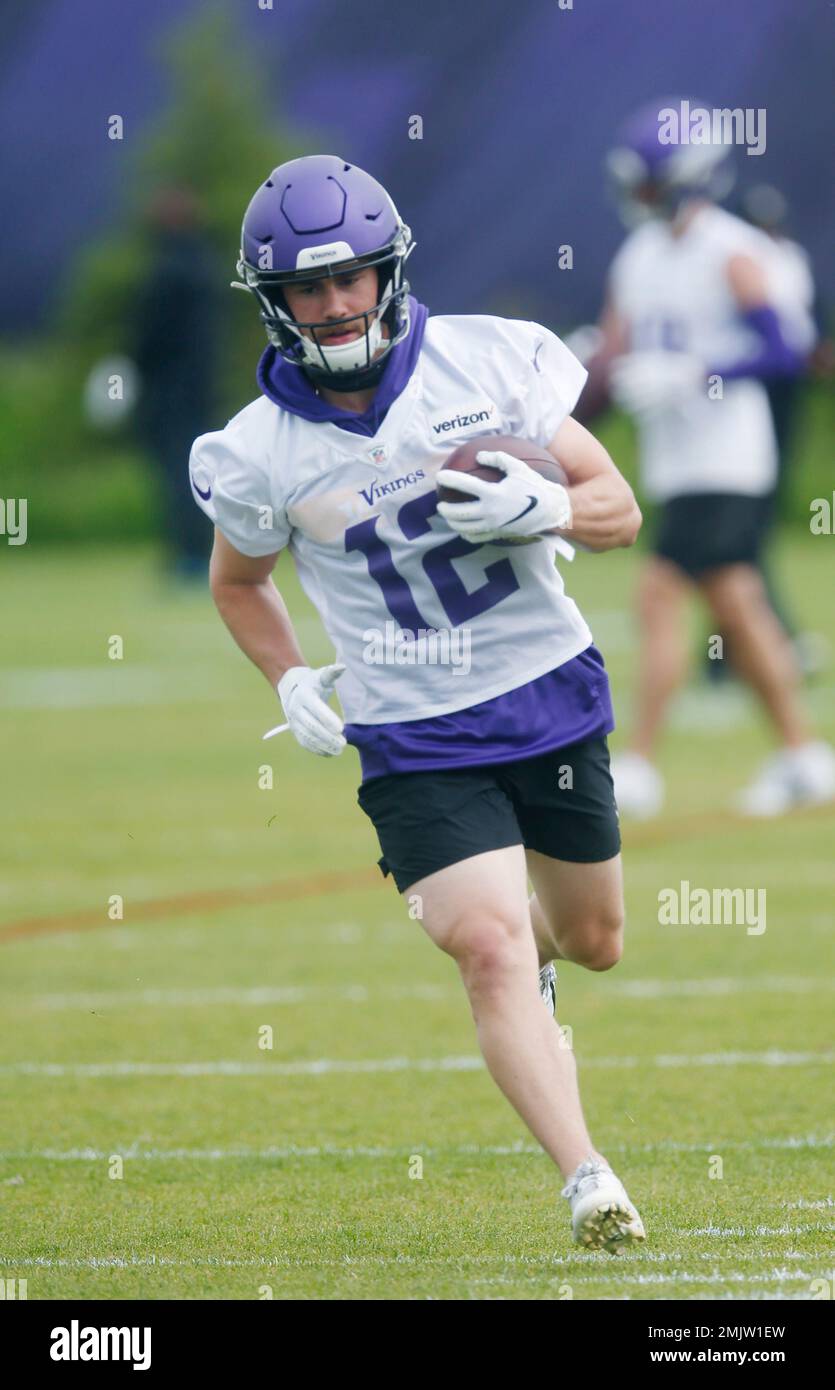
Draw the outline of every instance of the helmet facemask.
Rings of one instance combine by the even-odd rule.
[[[237,267],[245,288],[250,289],[257,299],[269,341],[284,360],[303,369],[314,382],[338,390],[355,390],[377,382],[390,350],[410,332],[409,283],[403,278],[403,266],[414,245],[408,228],[404,224],[392,244],[363,257],[332,261],[317,272],[306,268],[292,272],[274,272],[252,266],[240,258]],[[370,267],[377,269],[378,301],[373,307],[338,319],[307,321],[292,317],[283,290],[284,286],[331,277]],[[353,340],[329,347],[320,337],[321,330],[332,334],[342,324],[356,328],[362,323],[362,331]]]
[[[727,195],[734,181],[734,172],[727,147],[720,145],[692,145],[675,148],[665,159],[651,163],[635,150],[626,146],[620,146],[610,151],[606,161],[607,173],[624,223],[630,228],[650,219],[673,221],[687,203],[703,199],[718,202]]]

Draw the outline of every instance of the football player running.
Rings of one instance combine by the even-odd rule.
[[[796,375],[803,365],[799,347],[787,339],[767,272],[773,255],[765,235],[715,204],[732,183],[729,148],[723,143],[668,143],[663,113],[684,103],[654,102],[628,121],[608,162],[626,222],[634,227],[612,263],[598,359],[610,363],[610,392],[637,419],[644,489],[661,506],[652,555],[643,572],[638,598],[641,647],[635,721],[630,750],[613,761],[618,806],[639,817],[657,814],[663,802],[663,781],[651,758],[670,700],[685,678],[688,652],[683,606],[694,585],[705,600],[741,674],[755,692],[774,727],[780,748],[738,800],[744,814],[768,816],[835,796],[835,755],[828,744],[814,739],[800,696],[795,652],[768,599],[759,564],[777,473],[777,450],[764,381]]]
[[[282,164],[257,191],[245,213],[238,273],[258,303],[269,341],[256,373],[261,395],[221,429],[196,439],[189,462],[194,496],[216,526],[210,578],[214,600],[235,640],[277,690],[290,730],[303,748],[327,757],[354,745],[363,766],[358,801],[377,829],[382,870],[413,903],[431,940],[456,961],[469,998],[481,1049],[493,1079],[562,1173],[576,1241],[616,1253],[645,1236],[639,1214],[585,1126],[573,1057],[555,1023],[555,958],[603,971],[617,963],[622,951],[623,901],[619,835],[606,740],[613,723],[606,671],[587,624],[565,591],[554,562],[564,534],[593,552],[632,544],[642,521],[631,490],[599,443],[569,416],[586,373],[557,337],[538,324],[484,316],[427,316],[403,276],[413,237],[384,189],[368,174],[336,157],[314,155]],[[307,665],[271,571],[285,546],[335,648],[335,662],[316,671]],[[450,450],[476,436],[506,476],[461,509],[438,500],[437,480],[460,488],[461,475],[442,470]],[[375,641],[390,629],[426,655],[429,636],[468,630],[471,667],[464,678],[450,662],[375,660]],[[523,437],[549,449],[565,469],[565,488],[490,447],[490,434]],[[345,721],[327,702],[337,692]]]

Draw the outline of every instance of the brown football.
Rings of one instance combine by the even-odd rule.
[[[549,481],[567,485],[568,479],[562,467],[547,450],[530,441],[516,437],[496,435],[483,435],[468,441],[454,450],[443,464],[443,468],[474,476],[486,481],[499,482],[506,475],[499,469],[478,463],[475,455],[481,451],[506,452],[523,461]],[[445,502],[464,502],[474,500],[475,494],[445,486],[438,486],[438,499]]]

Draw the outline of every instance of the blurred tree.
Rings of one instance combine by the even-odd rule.
[[[266,123],[264,116],[271,106],[264,60],[242,37],[228,6],[214,3],[166,34],[159,53],[172,98],[148,130],[125,176],[125,202],[121,224],[80,256],[59,322],[87,370],[98,355],[131,348],[137,292],[148,267],[148,218],[158,190],[171,186],[191,189],[200,205],[202,227],[217,259],[219,285],[224,288],[233,277],[243,211],[257,186],[277,164],[306,152],[309,146],[282,122]],[[217,415],[225,417],[254,395],[254,366],[265,339],[254,306],[229,292],[229,312],[224,314],[223,375]]]
[[[271,119],[266,58],[245,41],[229,6],[215,2],[167,32],[159,47],[163,83],[171,98],[134,146],[124,143],[123,204],[116,222],[77,256],[50,321],[51,331],[32,343],[2,350],[0,381],[0,470],[6,495],[30,498],[31,540],[147,535],[155,529],[152,487],[142,451],[134,439],[130,417],[117,418],[111,431],[97,429],[84,412],[85,383],[95,363],[114,354],[132,354],[140,336],[139,312],[152,261],[154,210],[167,189],[190,189],[199,204],[201,230],[215,264],[217,291],[222,298],[216,355],[222,364],[203,429],[217,428],[257,394],[255,366],[266,341],[254,303],[226,288],[235,274],[243,209],[259,184],[275,166],[312,148],[282,117]],[[273,81],[276,57],[269,51],[269,74]]]

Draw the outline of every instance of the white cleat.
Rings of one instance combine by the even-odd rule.
[[[638,753],[628,751],[612,758],[611,769],[614,782],[615,798],[619,811],[636,819],[649,819],[660,812],[664,799],[664,785],[662,777],[652,763]]]
[[[822,634],[814,632],[801,632],[794,637],[793,644],[796,661],[802,675],[807,678],[817,676],[828,669],[832,661],[832,650],[828,639]]]
[[[835,798],[835,752],[826,742],[810,742],[800,747],[782,750],[768,759],[755,779],[738,797],[737,809],[746,815],[765,818],[781,815],[796,807],[824,803]]]
[[[539,981],[540,993],[544,1003],[549,1012],[555,1017],[556,1013],[556,972],[553,963],[549,963],[539,971]]]
[[[570,1200],[574,1240],[589,1251],[603,1249],[614,1256],[645,1241],[645,1231],[640,1217],[620,1181],[606,1164],[595,1158],[589,1158],[577,1168],[562,1191],[562,1195]]]

